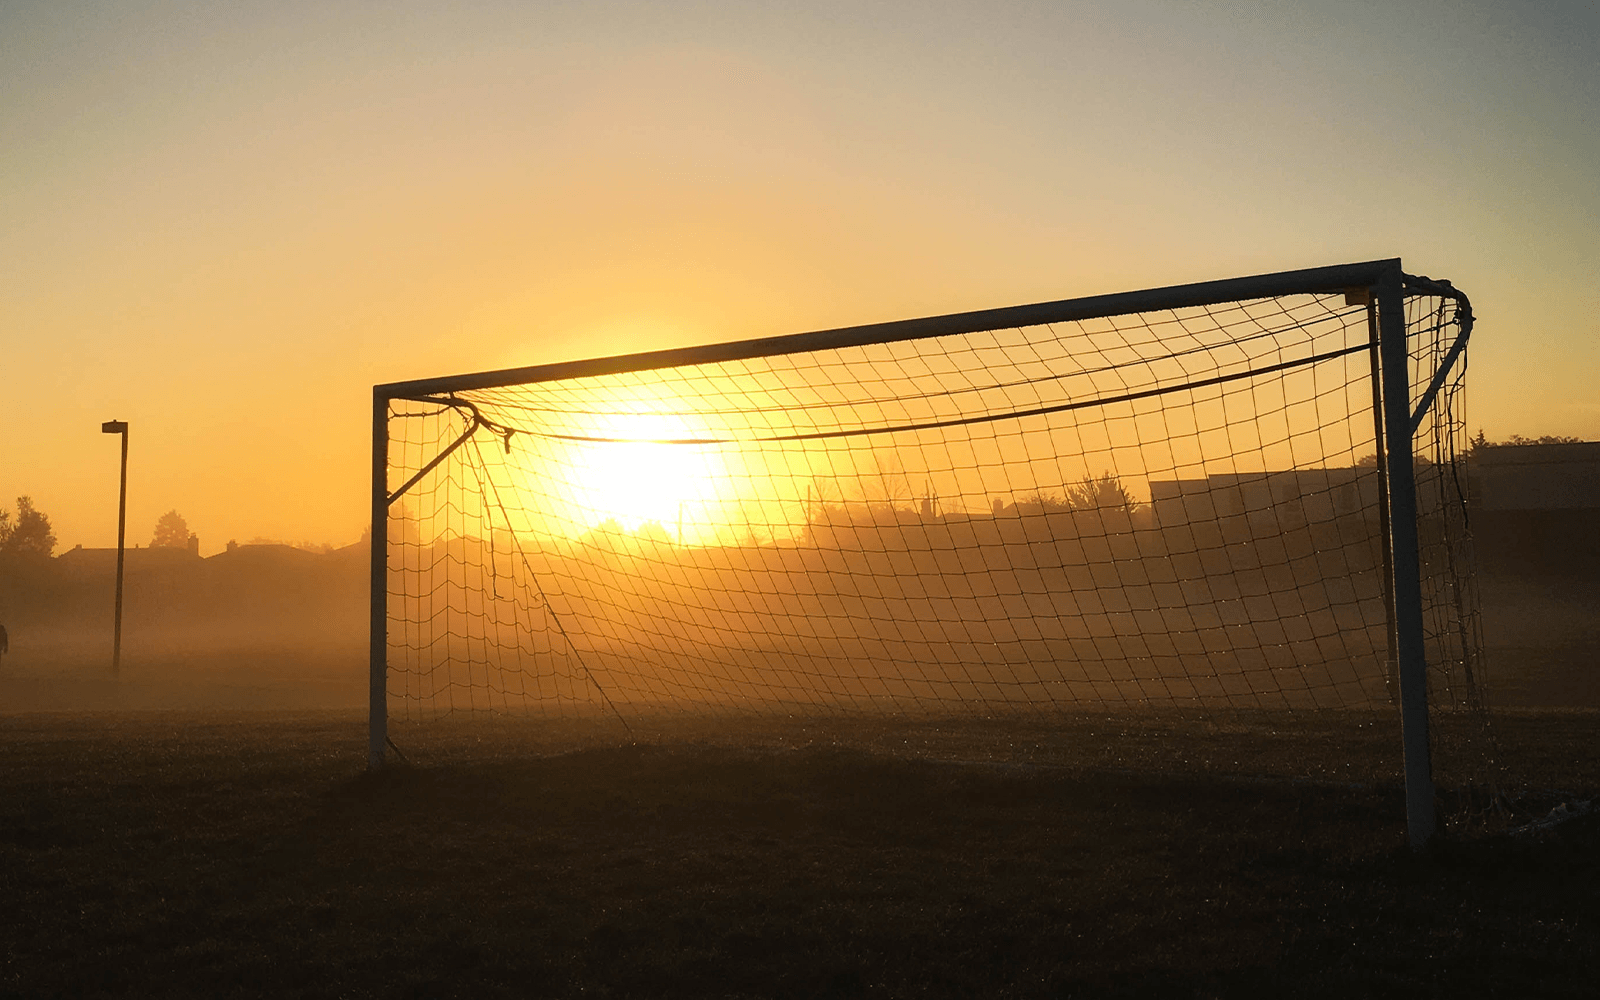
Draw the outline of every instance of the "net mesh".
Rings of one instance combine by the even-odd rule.
[[[1468,439],[1464,392],[1467,366],[1465,353],[1454,365],[1447,356],[1460,331],[1461,317],[1455,299],[1431,295],[1410,297],[1406,302],[1412,408],[1430,402],[1416,428],[1414,442],[1419,545],[1431,734],[1436,777],[1441,787],[1454,790],[1460,798],[1452,807],[1476,820],[1488,820],[1503,810],[1504,767],[1485,698],[1487,672],[1473,540],[1469,518]],[[1431,402],[1425,399],[1427,390],[1441,370],[1447,375]]]
[[[391,401],[388,530],[388,686],[391,716],[416,719],[477,712],[559,715],[873,714],[968,716],[1128,709],[1201,713],[1388,708],[1397,697],[1388,629],[1370,306],[1343,294],[1303,295],[542,382]],[[1439,711],[1481,708],[1482,667],[1465,516],[1460,364],[1418,430],[1417,467],[1432,696]],[[1414,394],[1421,398],[1460,327],[1454,298],[1417,294],[1407,297]]]

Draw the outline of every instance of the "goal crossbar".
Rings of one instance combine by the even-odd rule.
[[[374,392],[390,398],[431,395],[520,384],[749,359],[766,356],[834,349],[1145,312],[1213,305],[1237,300],[1375,287],[1385,274],[1401,272],[1401,260],[1396,258],[1311,268],[1020,305],[715,344],[383,384],[374,387]]]

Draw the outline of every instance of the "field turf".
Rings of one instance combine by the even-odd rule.
[[[992,724],[778,725],[742,733],[519,724],[394,727],[410,764],[365,771],[364,717],[358,714],[44,714],[0,718],[0,996],[610,997],[1596,996],[1600,977],[1600,812],[1521,835],[1504,830],[1600,792],[1600,714],[1532,713],[1502,717],[1496,731],[1517,813],[1482,816],[1419,855],[1404,848],[1403,805],[1388,727],[1345,717],[1292,732],[1239,725],[1184,732],[1174,726],[1106,717],[1022,728]]]

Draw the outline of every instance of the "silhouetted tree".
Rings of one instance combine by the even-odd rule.
[[[17,497],[17,511],[14,523],[10,511],[0,509],[0,555],[49,558],[57,541],[49,522],[48,516],[34,507],[32,499],[27,496]]]
[[[161,516],[156,523],[151,547],[165,547],[184,548],[188,546],[190,533],[185,519],[174,509]]]
[[[1484,448],[1517,447],[1537,445],[1568,444],[1584,443],[1581,438],[1563,435],[1545,435],[1534,438],[1525,437],[1519,434],[1514,434],[1502,441],[1489,441],[1481,428],[1477,435],[1469,442],[1469,450],[1474,451]]]
[[[672,544],[674,540],[672,535],[660,522],[651,520],[643,522],[635,532],[635,536],[642,541],[647,541],[659,545]]]
[[[1376,468],[1378,463],[1376,453],[1367,453],[1356,460],[1355,467],[1360,468]],[[1413,452],[1413,465],[1417,467],[1431,466],[1434,462],[1427,454]],[[1469,442],[1469,450],[1472,443]]]
[[[1087,476],[1082,482],[1067,486],[1063,496],[1039,492],[1023,498],[1012,508],[1005,508],[1019,514],[1056,513],[1102,510],[1118,510],[1131,513],[1141,506],[1123,486],[1118,476],[1108,471],[1099,477]],[[1002,509],[997,505],[997,513]]]
[[[1099,477],[1087,476],[1082,482],[1067,487],[1064,502],[1068,510],[1094,510],[1111,509],[1132,512],[1138,505],[1115,474],[1107,471]]]

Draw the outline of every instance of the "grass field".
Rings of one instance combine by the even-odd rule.
[[[18,996],[1144,996],[1594,996],[1600,959],[1600,815],[1575,819],[1533,836],[1462,832],[1421,856],[1403,849],[1402,791],[1391,775],[1389,738],[1334,720],[1300,733],[1212,726],[1194,734],[1131,719],[1082,719],[1051,726],[896,724],[768,727],[765,731],[634,733],[544,725],[436,726],[396,732],[413,765],[364,772],[364,718],[357,713],[242,715],[130,713],[0,717],[0,994]],[[1600,715],[1547,713],[1505,717],[1498,730],[1528,817],[1596,791]]]

